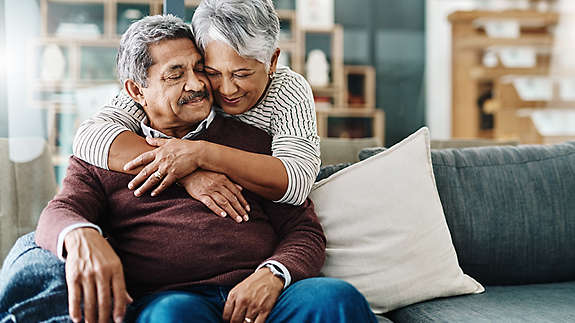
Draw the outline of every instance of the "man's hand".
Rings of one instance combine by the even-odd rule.
[[[134,194],[140,196],[155,187],[151,194],[153,196],[157,195],[180,179],[194,172],[198,167],[198,158],[200,157],[201,141],[197,141],[177,139],[171,139],[149,138],[145,138],[149,145],[159,147],[151,151],[146,152],[129,162],[124,167],[125,172],[140,167],[144,167],[129,184],[127,188],[132,189],[137,188]]]
[[[113,299],[113,318],[116,323],[122,322],[127,305],[133,301],[126,290],[122,265],[119,258],[105,239],[94,228],[78,228],[68,233],[65,237],[65,247],[67,251],[67,255],[65,268],[68,291],[69,312],[73,322],[80,322],[82,318],[81,304],[83,300],[85,322],[89,323],[96,322],[109,322],[112,314],[111,308]]]
[[[242,323],[246,321],[258,323],[264,323],[271,311],[283,289],[284,283],[282,279],[273,275],[267,267],[262,267],[233,288],[230,292],[224,307],[223,315],[223,319],[232,323]]]
[[[249,220],[248,212],[250,209],[249,205],[241,193],[242,187],[230,181],[226,175],[210,171],[202,170],[198,170],[193,173],[185,177],[179,181],[185,188],[189,195],[195,199],[201,202],[216,214],[223,217],[230,215],[235,221],[240,222]]]

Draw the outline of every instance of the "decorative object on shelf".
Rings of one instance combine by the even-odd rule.
[[[118,3],[117,6],[117,22],[116,33],[119,35],[123,34],[129,27],[132,23],[150,14],[150,6],[147,4],[130,4]]]
[[[328,29],[333,27],[334,23],[334,5],[333,0],[297,0],[296,4],[298,24],[305,29],[312,29],[316,28],[321,29]]]
[[[325,53],[321,50],[315,49],[310,51],[306,62],[306,77],[309,82],[312,86],[323,87],[329,85],[329,65]]]
[[[499,56],[504,67],[515,68],[532,68],[536,66],[537,62],[537,55],[536,51],[534,47],[518,46],[510,46],[508,47],[502,47],[498,49]]]
[[[101,36],[102,32],[99,25],[104,22],[98,20],[99,13],[95,12],[96,4],[67,4],[63,3],[57,5],[53,4],[51,8],[55,11],[54,14],[60,16],[55,32],[55,35],[59,37],[90,38],[97,38]],[[104,7],[97,7],[102,11]]]
[[[41,72],[41,79],[44,81],[60,81],[64,79],[66,70],[66,59],[61,49],[58,45],[52,44],[48,44],[44,49],[41,60],[42,67]]]

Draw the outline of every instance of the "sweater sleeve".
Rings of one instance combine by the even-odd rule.
[[[73,144],[73,152],[75,156],[91,164],[108,170],[108,156],[111,145],[115,138],[123,131],[130,131],[137,132],[141,129],[140,122],[145,118],[145,111],[123,90],[113,99],[110,105],[103,108],[95,116],[82,122],[76,134]]]
[[[264,210],[269,217],[274,229],[278,234],[280,241],[273,255],[265,261],[277,261],[287,268],[291,276],[292,283],[302,279],[313,277],[318,275],[324,263],[325,257],[326,239],[318,219],[314,211],[313,202],[309,199],[307,199],[301,206],[297,206],[268,202],[265,203]]]
[[[71,157],[66,176],[60,191],[48,204],[42,212],[36,229],[35,238],[38,245],[58,255],[58,250],[57,246],[59,234],[66,228],[73,225],[81,223],[89,223],[98,224],[101,214],[105,211],[106,203],[106,196],[98,180],[92,172],[88,169],[86,164],[75,158]]]
[[[314,101],[311,88],[301,75],[296,74],[278,91],[276,108],[272,117],[271,127],[273,137],[272,144],[272,154],[283,162],[288,175],[288,187],[283,197],[275,202],[297,205],[304,203],[319,172],[321,163],[320,154],[320,141],[318,136]]]

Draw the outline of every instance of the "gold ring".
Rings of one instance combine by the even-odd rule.
[[[159,180],[161,180],[163,177],[162,173],[158,170],[159,171],[154,172],[153,176],[157,178]]]
[[[245,322],[250,323],[252,322],[252,319],[245,317],[244,320]]]

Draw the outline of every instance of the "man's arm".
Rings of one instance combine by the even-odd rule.
[[[59,239],[67,251],[66,266],[66,280],[68,288],[69,312],[72,319],[76,322],[80,322],[82,318],[81,306],[82,300],[84,305],[84,316],[88,322],[95,322],[98,316],[100,322],[107,322],[112,315],[111,306],[113,298],[113,316],[115,322],[122,322],[126,307],[131,300],[126,290],[122,266],[118,257],[108,243],[97,230],[92,227],[85,227],[86,224],[91,225],[98,223],[106,204],[106,196],[99,182],[85,165],[75,158],[71,158],[66,177],[61,190],[42,212],[36,231],[36,243],[42,247],[60,256]],[[75,228],[67,232],[67,228]],[[62,232],[66,233],[62,238]]]

